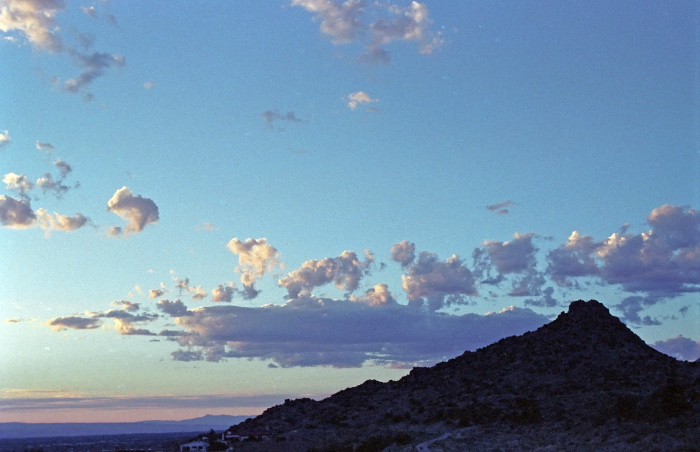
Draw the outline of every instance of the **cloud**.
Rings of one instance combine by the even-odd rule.
[[[233,238],[228,242],[227,247],[230,251],[238,256],[238,261],[239,265],[234,271],[242,273],[241,281],[245,287],[250,298],[254,298],[258,293],[252,288],[256,280],[275,268],[277,266],[281,266],[279,260],[280,256],[278,251],[268,243],[266,238],[257,239],[249,238],[242,242],[237,238]]]
[[[348,107],[352,110],[354,110],[361,104],[378,102],[380,100],[372,98],[366,93],[362,91],[358,91],[347,95],[344,99],[347,101]]]
[[[650,230],[637,234],[622,232],[612,234],[606,240],[598,241],[574,231],[566,244],[550,252],[548,256],[549,263],[548,272],[556,282],[566,284],[571,277],[594,276],[609,284],[619,285],[627,292],[646,292],[656,299],[660,297],[671,297],[684,293],[700,291],[700,212],[687,208],[669,205],[664,205],[654,209],[647,218]]]
[[[6,185],[5,189],[12,191],[16,191],[22,199],[29,199],[27,192],[31,191],[34,187],[34,185],[30,179],[26,175],[22,174],[21,175],[14,173],[8,173],[3,176],[2,182]]]
[[[16,32],[24,36],[34,48],[51,52],[59,52],[62,48],[62,42],[56,34],[59,28],[55,21],[55,16],[65,9],[65,0],[5,0],[0,8],[0,31],[5,33]]]
[[[37,187],[42,189],[44,193],[48,192],[52,192],[57,198],[61,198],[71,187],[63,184],[64,179],[72,172],[72,167],[66,162],[59,159],[52,163],[59,171],[59,176],[57,180],[54,180],[53,176],[49,173],[47,173],[42,177],[37,180],[36,185]],[[80,185],[77,182],[76,187]]]
[[[84,14],[88,16],[93,18],[97,18],[96,6],[81,6],[81,8]]]
[[[305,123],[307,122],[296,117],[294,111],[289,111],[285,114],[281,114],[277,109],[265,111],[262,115],[264,119],[267,121],[268,127],[273,128],[275,122],[280,121],[284,122],[301,123]]]
[[[304,262],[300,268],[291,272],[285,277],[279,280],[279,285],[287,290],[290,298],[297,298],[301,294],[309,294],[315,288],[332,282],[336,288],[350,292],[356,290],[362,277],[369,272],[369,266],[373,261],[369,259],[361,262],[354,251],[345,251],[337,257],[318,260],[311,260]]]
[[[161,288],[162,289],[150,289],[149,292],[149,299],[153,299],[158,298],[164,295],[166,291],[165,290]]]
[[[156,83],[154,82],[145,82],[143,85],[144,88],[147,89],[151,89],[155,87],[156,85]]]
[[[208,295],[204,288],[200,285],[193,289],[193,292],[192,299],[200,301],[207,297]]]
[[[393,305],[397,303],[394,297],[389,290],[387,284],[376,284],[373,288],[369,289],[362,296],[350,296],[350,301],[364,303],[370,306],[384,306]]]
[[[121,335],[140,335],[153,336],[157,335],[149,330],[134,327],[136,323],[149,323],[159,318],[158,314],[148,313],[138,314],[133,314],[124,309],[110,310],[103,313],[97,313],[93,314],[93,318],[111,318],[114,322],[114,329]]]
[[[139,310],[140,310],[140,303],[137,303],[125,300],[120,300],[122,301],[115,301],[111,303],[114,306],[121,306],[123,310],[127,311],[128,312],[135,312]]]
[[[0,195],[0,224],[5,227],[19,229],[33,226],[36,219],[36,215],[32,209],[28,201]]]
[[[384,364],[412,362],[439,361],[487,345],[503,337],[532,330],[547,322],[547,318],[528,309],[513,308],[483,316],[475,314],[453,315],[434,313],[404,305],[385,303],[375,305],[348,300],[334,300],[305,296],[280,305],[269,305],[257,308],[240,307],[230,305],[199,308],[192,311],[192,315],[175,319],[176,323],[186,329],[188,334],[177,339],[184,350],[173,354],[174,359],[219,361],[225,358],[250,358],[269,359],[283,367],[319,365],[341,367],[357,367],[367,363]]]
[[[191,313],[186,306],[182,301],[178,300],[172,301],[165,299],[157,301],[157,308],[164,313],[173,317],[179,317],[192,314]]]
[[[456,254],[444,261],[440,261],[435,253],[427,252],[421,252],[417,260],[408,267],[408,273],[402,276],[402,286],[410,303],[422,305],[427,301],[428,310],[436,311],[450,304],[460,304],[465,302],[464,296],[472,296],[477,294],[472,273],[464,264],[462,260]]]
[[[127,234],[141,232],[147,224],[156,223],[159,219],[159,213],[157,205],[151,199],[143,197],[139,195],[133,195],[131,191],[125,186],[115,192],[111,199],[108,202],[107,209],[129,222],[125,230]]]
[[[655,342],[652,346],[657,350],[661,352],[674,357],[679,360],[694,361],[698,360],[700,357],[700,341],[694,341],[679,334],[678,336],[661,341]]]
[[[82,68],[82,72],[76,77],[66,80],[63,84],[63,90],[70,93],[76,93],[82,90],[93,82],[95,78],[102,76],[105,70],[112,67],[121,67],[125,65],[125,59],[123,55],[95,52],[88,54],[82,53],[71,48],[68,53],[72,56],[78,67]],[[88,93],[87,99],[89,100],[93,97]]]
[[[394,42],[416,42],[419,53],[430,54],[444,42],[439,33],[434,35],[429,29],[431,22],[427,5],[413,0],[409,6],[403,7],[389,3],[372,2],[368,3],[360,0],[350,0],[340,3],[330,0],[292,0],[292,5],[301,7],[314,14],[314,18],[320,22],[320,29],[323,34],[329,36],[334,44],[341,45],[358,42],[366,48],[359,61],[373,63],[387,63],[389,59],[388,52],[382,47]]]
[[[11,138],[8,130],[4,130],[3,132],[0,132],[0,147],[4,146],[10,143],[11,142]]]
[[[59,317],[48,320],[44,323],[57,331],[62,331],[68,329],[75,329],[79,330],[90,329],[96,329],[101,325],[101,321],[96,318],[85,318],[77,316],[68,316],[64,317]]]
[[[390,251],[392,260],[393,260],[401,264],[404,268],[411,264],[415,259],[415,244],[411,242],[404,240],[393,245]]]
[[[36,142],[36,148],[39,150],[46,150],[51,151],[55,149],[55,147],[50,143],[44,143],[37,141]]]
[[[36,211],[37,218],[38,216],[39,226],[43,229],[49,231],[62,231],[66,232],[73,231],[82,227],[89,223],[91,221],[82,214],[78,213],[71,217],[69,216],[58,214],[59,213],[49,214],[45,209],[41,208]]]
[[[213,302],[231,302],[235,291],[235,287],[233,283],[227,283],[226,287],[220,283],[216,288],[212,289],[211,293]]]
[[[510,200],[486,206],[487,209],[494,212],[498,215],[502,215],[510,213],[507,207],[513,206],[517,204]]]

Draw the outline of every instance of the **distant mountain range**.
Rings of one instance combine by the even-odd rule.
[[[146,421],[126,423],[20,423],[16,422],[6,423],[0,423],[0,439],[16,438],[56,437],[73,436],[105,435],[190,432],[205,433],[212,429],[217,431],[224,430],[250,417],[248,416],[207,415],[197,418],[178,421]]]
[[[594,450],[599,451],[700,451],[700,363],[679,361],[651,348],[596,300],[574,302],[553,321],[532,332],[503,339],[491,345],[428,368],[415,368],[402,379],[385,383],[370,380],[356,387],[341,391],[321,401],[307,399],[289,400],[233,427],[232,434],[270,438],[266,441],[243,444],[236,450],[285,451],[413,451],[417,450],[466,451]]]

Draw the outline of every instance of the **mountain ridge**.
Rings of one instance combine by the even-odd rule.
[[[621,433],[610,450],[643,450],[644,441],[667,445],[666,450],[680,450],[700,444],[700,364],[676,360],[650,347],[629,329],[600,302],[577,300],[551,322],[523,335],[504,338],[490,345],[427,368],[415,368],[401,380],[382,383],[370,379],[358,386],[340,391],[321,401],[307,399],[289,400],[231,428],[233,432],[255,432],[273,439],[262,445],[246,445],[246,450],[409,450],[422,441],[444,437],[439,443],[455,442],[461,434],[469,437],[470,450],[481,450],[472,446],[483,440],[487,451],[498,439],[498,430],[523,431],[507,441],[530,441],[521,450],[547,446],[550,438],[556,438],[555,450],[578,450],[567,443],[573,440],[584,442],[595,449],[606,450],[606,434],[635,430],[635,438],[627,438]],[[464,450],[465,444],[458,444],[441,450]],[[515,444],[508,450],[520,450]],[[647,430],[636,432],[640,425]]]

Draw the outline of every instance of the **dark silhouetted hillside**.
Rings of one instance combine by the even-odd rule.
[[[236,445],[243,450],[391,451],[414,450],[417,444],[432,440],[433,450],[605,450],[646,450],[681,451],[700,450],[700,363],[679,361],[651,348],[596,300],[572,302],[568,311],[535,331],[503,339],[491,345],[428,368],[415,368],[405,378],[385,383],[370,380],[358,386],[341,391],[321,401],[308,399],[290,400],[236,426],[232,431],[266,431],[269,441]]]

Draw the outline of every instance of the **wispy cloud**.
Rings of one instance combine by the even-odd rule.
[[[55,148],[52,144],[47,142],[45,143],[37,140],[36,143],[36,147],[38,150],[42,150],[51,151],[55,149]]]
[[[516,205],[516,203],[510,200],[486,206],[487,209],[494,212],[498,215],[503,215],[511,213],[508,207]]]
[[[66,316],[64,317],[59,317],[51,319],[46,322],[45,323],[56,331],[63,331],[67,329],[74,329],[78,330],[95,329],[101,327],[101,322],[98,318],[90,317],[89,318],[77,316]]]
[[[297,117],[293,111],[289,111],[285,114],[281,114],[278,109],[263,111],[262,117],[266,120],[268,127],[273,128],[276,122],[297,123],[305,123],[308,122]]]

